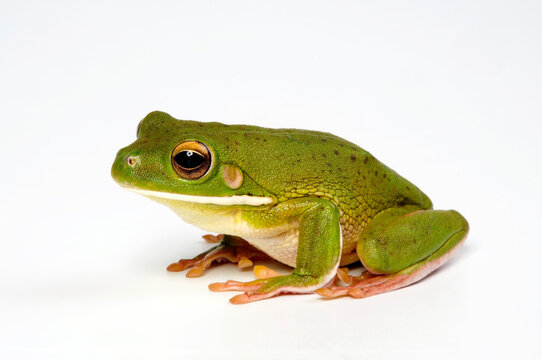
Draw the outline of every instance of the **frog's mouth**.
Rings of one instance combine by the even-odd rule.
[[[226,205],[238,205],[259,206],[271,204],[274,200],[270,197],[265,197],[245,195],[222,196],[204,196],[180,194],[141,189],[129,187],[123,187],[126,189],[145,196],[170,200],[175,200],[187,202],[203,204]]]

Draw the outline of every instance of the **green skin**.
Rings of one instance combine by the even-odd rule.
[[[291,129],[269,129],[260,127],[178,120],[163,112],[152,112],[139,124],[137,141],[119,151],[112,168],[112,177],[124,187],[166,193],[213,197],[228,197],[239,195],[270,199],[270,204],[254,205],[205,204],[151,197],[175,210],[189,221],[203,228],[241,237],[244,233],[227,233],[241,222],[265,239],[267,230],[298,225],[297,242],[294,271],[289,275],[262,280],[258,293],[279,294],[282,290],[290,292],[311,292],[325,285],[332,279],[339,264],[344,265],[359,259],[372,274],[407,274],[449,252],[465,237],[469,227],[466,221],[458,212],[432,210],[431,200],[414,185],[381,163],[370,154],[356,145],[331,134],[312,131]],[[212,166],[202,178],[190,180],[181,178],[172,166],[172,151],[179,144],[190,139],[205,144],[212,154]],[[224,179],[224,166],[239,170],[242,175],[242,184],[235,189]],[[207,219],[225,219],[221,222],[205,223]],[[137,158],[136,162],[128,163],[129,158]]]

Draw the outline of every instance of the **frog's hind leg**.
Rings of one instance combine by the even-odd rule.
[[[368,272],[364,272],[360,277],[353,277],[342,273],[340,279],[348,286],[339,286],[336,282],[329,287],[320,289],[315,292],[325,297],[335,297],[347,295],[357,298],[367,297],[398,289],[407,286],[420,280],[443,265],[462,244],[468,232],[468,222],[456,211],[420,210],[409,208],[399,209],[391,209],[375,217],[363,233],[358,244],[357,252]]]
[[[210,243],[219,243],[219,244],[191,259],[182,259],[175,263],[168,265],[167,270],[173,272],[179,272],[190,268],[186,275],[188,277],[197,277],[202,276],[205,271],[214,263],[218,263],[228,261],[237,264],[238,268],[242,270],[250,268],[253,264],[251,260],[267,260],[271,259],[267,255],[253,247],[244,240],[238,237],[222,234],[217,236],[209,235],[204,235],[203,238]]]

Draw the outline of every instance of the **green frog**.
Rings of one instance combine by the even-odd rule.
[[[417,187],[383,164],[367,151],[348,141],[328,133],[295,129],[274,129],[252,126],[178,120],[163,112],[152,112],[139,123],[136,141],[119,151],[112,167],[112,176],[122,187],[166,205],[187,222],[217,235],[205,235],[206,240],[218,244],[194,258],[180,260],[167,267],[171,272],[189,269],[188,276],[200,276],[213,263],[232,261],[242,269],[252,267],[255,259],[273,259],[294,268],[290,274],[282,275],[262,265],[253,267],[256,279],[249,282],[229,281],[208,285],[212,291],[241,291],[229,301],[235,304],[243,304],[287,293],[315,293],[326,298],[344,296],[362,298],[394,290],[416,282],[441,266],[462,245],[470,228],[464,217],[454,210],[433,210],[431,200]],[[346,266],[360,261],[365,270],[358,276],[350,275]]]

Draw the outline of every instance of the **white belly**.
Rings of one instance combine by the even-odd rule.
[[[299,228],[295,226],[288,231],[284,232],[277,236],[268,238],[245,238],[250,244],[259,249],[278,261],[279,261],[294,268],[296,263],[299,232]]]
[[[295,267],[297,255],[297,249],[299,233],[299,225],[295,222],[286,222],[272,227],[262,228],[252,226],[245,221],[242,216],[242,210],[229,208],[216,205],[205,205],[174,201],[165,201],[160,198],[161,202],[174,210],[176,214],[185,221],[206,231],[222,234],[226,234],[238,236],[244,239],[258,249],[264,252],[274,259],[287,265]]]

